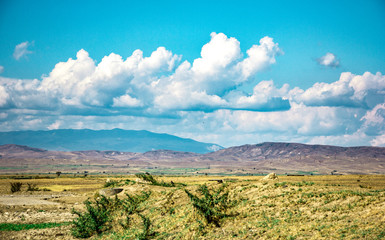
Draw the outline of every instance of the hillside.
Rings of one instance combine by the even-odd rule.
[[[198,142],[191,139],[182,138],[167,134],[162,134],[145,131],[124,130],[120,129],[104,130],[95,130],[83,129],[79,130],[69,129],[60,129],[62,130],[38,131],[24,131],[0,132],[0,145],[7,144],[13,144],[22,145],[49,150],[60,151],[74,151],[97,150],[108,150],[124,152],[145,152],[153,150],[164,149],[178,151],[186,151],[198,153],[206,153],[223,148],[218,145],[214,144]]]
[[[66,152],[62,151],[52,151],[10,144],[0,146],[0,172],[43,172],[49,169],[57,169],[68,172],[90,171],[95,172],[121,172],[132,173],[146,171],[151,171],[155,173],[168,173],[172,169],[172,173],[215,174],[262,174],[274,171],[278,173],[301,173],[328,174],[332,172],[336,174],[385,174],[385,148],[379,147],[343,147],[320,145],[310,145],[294,143],[261,143],[261,144],[232,147],[204,154],[193,153],[184,151],[156,150],[143,153],[95,150]]]
[[[299,160],[308,158],[327,159],[347,158],[351,159],[366,158],[374,158],[385,159],[385,148],[381,147],[370,147],[366,146],[358,147],[342,147],[326,145],[311,145],[296,143],[265,142],[260,144],[252,145],[245,145],[227,148],[204,155],[208,158],[226,160],[245,160],[258,161],[268,159],[292,159]]]

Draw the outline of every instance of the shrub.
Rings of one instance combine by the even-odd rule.
[[[20,182],[12,182],[10,183],[11,187],[11,191],[12,193],[20,191],[23,184]]]
[[[121,200],[121,207],[126,217],[126,219],[125,223],[121,222],[120,223],[121,226],[125,229],[129,228],[130,224],[130,220],[131,218],[134,214],[138,216],[142,219],[143,227],[143,232],[142,232],[138,235],[136,239],[143,240],[147,239],[154,234],[151,230],[150,227],[151,227],[151,223],[150,219],[142,214],[142,213],[145,209],[141,208],[141,204],[145,202],[150,196],[151,195],[151,191],[146,192],[142,190],[142,193],[138,195],[134,195],[124,194],[128,197],[125,199]]]
[[[142,219],[143,220],[144,230],[137,238],[139,240],[143,240],[150,239],[148,238],[154,234],[150,229],[151,225],[151,221],[146,217],[141,214],[138,214]]]
[[[109,180],[111,181],[106,181],[104,185],[105,188],[118,186],[119,185],[119,181],[113,180]]]
[[[151,174],[147,173],[139,173],[135,174],[137,177],[154,185],[157,185],[158,183]]]
[[[87,200],[84,203],[86,207],[86,213],[81,213],[75,210],[71,211],[79,217],[73,221],[72,235],[76,237],[83,238],[87,238],[95,234],[100,234],[109,228],[106,224],[111,218],[110,214],[112,209],[113,204],[113,200],[104,196],[99,197],[101,198],[95,198],[94,202]]]
[[[175,183],[171,181],[170,183],[163,182],[158,182],[151,174],[146,172],[147,173],[139,173],[135,174],[138,178],[142,178],[141,179],[148,182],[152,185],[167,187],[183,186],[187,186],[185,184],[179,183]]]
[[[37,186],[37,184],[29,183],[27,183],[27,191],[39,191],[40,190]]]
[[[150,228],[151,224],[150,220],[141,213],[145,209],[141,209],[140,204],[146,201],[152,192],[144,192],[143,190],[142,194],[131,196],[126,193],[127,199],[120,200],[116,195],[115,198],[108,198],[104,196],[96,197],[94,201],[86,200],[84,203],[86,207],[86,212],[82,213],[75,210],[71,211],[79,217],[73,221],[72,236],[80,238],[88,238],[95,234],[100,234],[110,229],[112,226],[111,222],[116,222],[116,219],[125,230],[130,226],[130,219],[134,213],[141,218],[143,222],[144,228],[143,232],[138,237],[138,239],[147,239],[151,234]],[[122,216],[126,218],[126,222],[119,221],[118,216]]]
[[[213,223],[216,227],[220,227],[219,221],[224,218],[226,217],[233,216],[236,214],[227,214],[228,209],[233,207],[238,203],[235,201],[231,201],[229,198],[229,192],[225,190],[226,185],[222,184],[222,185],[218,190],[214,191],[215,190],[210,191],[205,184],[199,187],[198,191],[202,196],[201,198],[191,193],[185,189],[185,191],[191,200],[193,205],[203,216],[207,221],[208,224]]]
[[[143,202],[144,202],[150,197],[151,193],[150,191],[148,192],[142,191],[142,194],[138,195],[134,195],[132,196],[126,193],[127,198],[123,200],[121,200],[123,210],[129,215],[135,213],[137,213],[143,211],[139,209],[139,205]]]

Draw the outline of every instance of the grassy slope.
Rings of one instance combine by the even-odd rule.
[[[228,177],[234,180],[227,182],[227,189],[230,193],[230,198],[240,202],[230,211],[239,215],[225,218],[221,223],[219,228],[212,225],[207,225],[204,218],[194,208],[183,188],[195,193],[200,184],[207,184],[211,188],[218,188],[221,184],[209,180],[216,177],[159,177],[158,181],[187,183],[187,187],[163,187],[137,183],[124,186],[125,192],[131,195],[139,194],[143,191],[152,191],[151,197],[140,205],[141,212],[151,221],[150,231],[154,233],[152,238],[157,239],[343,239],[385,239],[385,176],[367,176],[352,175],[348,176],[316,176],[294,177],[279,176],[279,180],[261,181],[261,177]],[[117,212],[113,221],[109,223],[112,228],[101,235],[92,237],[96,239],[136,239],[143,231],[143,220],[137,216],[132,216],[129,229],[124,229],[119,225],[120,216]],[[63,179],[48,180],[35,180],[39,183],[51,184],[55,186],[65,185],[65,189],[71,189],[70,184],[79,184],[79,179]],[[93,184],[97,187],[96,183],[100,184],[105,180],[98,178],[88,179],[88,184]],[[113,180],[136,179],[132,177],[114,178]],[[83,194],[82,189],[76,188],[76,193]],[[124,199],[125,195],[121,193],[118,198]],[[50,184],[44,186],[50,189]],[[85,188],[84,192],[90,191]]]
[[[142,206],[144,210],[143,214],[152,221],[151,229],[154,233],[153,238],[158,239],[310,239],[339,239],[343,238],[352,239],[356,238],[377,239],[385,238],[385,211],[385,189],[372,189],[384,187],[384,185],[376,185],[370,186],[370,180],[366,179],[367,183],[356,185],[361,178],[354,175],[353,179],[332,177],[316,178],[305,181],[294,181],[289,178],[266,182],[254,180],[230,182],[227,188],[230,192],[231,198],[239,201],[238,205],[230,211],[238,213],[237,217],[230,217],[223,220],[220,228],[206,224],[205,220],[193,207],[189,199],[182,188],[167,188],[143,185],[136,188],[137,191],[149,190],[153,192],[150,199]],[[143,229],[139,218],[135,224],[128,230],[116,227],[112,231],[95,238],[112,239],[132,239],[138,236]],[[187,189],[194,192],[198,186],[190,183]],[[210,181],[209,186],[216,189],[221,185]]]

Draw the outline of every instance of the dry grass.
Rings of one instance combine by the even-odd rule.
[[[125,199],[124,192],[133,195],[139,194],[143,191],[152,191],[149,199],[141,204],[142,214],[151,221],[152,239],[385,239],[385,175],[356,175],[332,176],[307,176],[299,177],[279,176],[278,180],[262,181],[262,177],[212,177],[207,176],[173,177],[158,177],[159,181],[188,184],[184,187],[165,187],[134,183],[122,186],[126,190],[117,196],[121,199]],[[222,185],[215,181],[209,180],[223,179],[227,185],[226,189],[229,193],[232,200],[237,201],[236,205],[232,210],[236,215],[223,219],[219,227],[207,223],[202,215],[195,210],[184,189],[196,194],[199,185],[205,184],[214,189]],[[39,187],[45,187],[50,189],[54,192],[61,192],[64,188],[75,196],[86,195],[90,197],[102,187],[107,178],[65,178],[61,177],[53,179],[23,179],[18,181],[35,184]],[[98,239],[135,239],[144,231],[143,222],[138,216],[133,216],[129,228],[124,228],[119,225],[119,219],[117,215],[111,229],[100,236],[92,237]],[[10,179],[0,179],[0,193],[9,194],[9,185]],[[135,176],[122,176],[109,179],[123,182],[127,179],[135,180]],[[73,203],[73,199],[63,197],[62,202]]]

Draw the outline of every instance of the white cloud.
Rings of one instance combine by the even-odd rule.
[[[232,63],[241,57],[240,49],[240,45],[239,41],[232,37],[228,38],[225,34],[221,33],[217,34],[215,33],[211,33],[211,41],[203,46],[201,52],[201,58],[194,60],[192,70],[196,75],[213,76],[221,72]]]
[[[120,56],[114,53],[104,57],[98,65],[83,48],[78,52],[75,59],[70,58],[65,62],[58,63],[48,76],[43,77],[40,85],[36,89],[36,93],[44,94],[48,99],[55,99],[61,107],[67,109],[74,108],[86,111],[95,108],[99,113],[101,108],[108,112],[114,108],[126,108],[125,114],[129,113],[128,109],[143,108],[144,115],[175,114],[174,111],[213,111],[219,109],[248,109],[257,111],[262,110],[287,109],[289,106],[288,101],[282,99],[279,94],[272,97],[265,94],[260,96],[255,95],[247,101],[239,100],[227,95],[240,84],[275,62],[275,56],[281,52],[277,45],[271,38],[265,37],[260,40],[260,45],[254,45],[248,51],[248,57],[243,60],[238,41],[234,38],[228,37],[222,33],[212,33],[210,41],[202,47],[201,58],[195,59],[192,64],[186,61],[179,64],[181,57],[162,47],[157,48],[149,57],[143,57],[142,51],[137,50],[125,60]],[[237,95],[241,100],[243,95],[249,97],[239,91]]]
[[[41,82],[36,79],[32,80],[20,79],[15,79],[0,77],[0,88],[4,88],[3,92],[0,95],[3,99],[7,99],[6,103],[2,106],[3,108],[20,109],[37,109],[41,110],[54,109],[58,107],[56,98],[52,94],[50,95],[46,93],[39,90]]]
[[[139,99],[134,98],[127,94],[126,94],[119,97],[113,99],[113,107],[141,107],[142,105],[142,104]]]
[[[385,76],[378,72],[374,74],[366,72],[362,75],[356,75],[349,72],[343,72],[338,81],[330,83],[325,83],[323,82],[314,84],[311,88],[304,90],[297,88],[290,91],[290,97],[297,102],[302,102],[310,106],[340,106],[349,107],[372,108],[378,104],[385,101]]]
[[[60,120],[58,120],[56,121],[47,127],[47,129],[51,130],[58,129],[59,129],[62,123]]]
[[[14,52],[13,55],[14,59],[18,60],[24,56],[25,56],[32,53],[32,51],[28,50],[28,46],[29,48],[32,44],[33,46],[33,42],[31,43],[27,41],[25,41],[15,46]]]
[[[228,98],[232,100],[232,106],[229,108],[236,109],[261,110],[269,111],[270,110],[288,110],[290,107],[289,101],[284,97],[288,95],[289,85],[285,84],[282,88],[278,89],[274,84],[272,80],[268,81],[262,81],[254,87],[252,95],[245,95],[238,91],[234,91],[229,93]]]
[[[3,73],[4,69],[4,67],[0,65],[0,74]]]
[[[316,136],[312,138],[307,142],[310,144],[319,144],[325,145],[346,146],[356,146],[371,145],[372,140],[372,137],[368,136],[364,133],[359,130],[358,131],[351,134],[334,135],[328,136]]]
[[[321,57],[317,59],[317,62],[321,65],[328,67],[339,67],[340,65],[340,63],[336,56],[332,53],[326,53],[326,55]]]
[[[248,51],[247,49],[248,58],[244,59],[243,61],[239,63],[237,67],[239,67],[242,73],[243,79],[246,79],[253,75],[258,71],[262,70],[275,63],[276,61],[275,57],[284,53],[278,46],[278,43],[274,43],[272,38],[266,36],[260,40],[260,45],[253,45]]]
[[[6,91],[5,87],[4,87],[0,85],[0,108],[5,106],[9,100],[9,96],[10,97],[7,91]]]
[[[360,120],[364,122],[363,123],[361,127],[363,131],[367,134],[372,136],[381,135],[385,134],[385,102],[381,104],[379,104],[372,109],[367,111],[365,115]]]
[[[141,50],[135,50],[127,59],[113,52],[97,63],[83,48],[77,52],[76,57],[57,63],[53,70],[40,80],[13,79],[0,77],[0,106],[2,113],[0,120],[0,130],[75,128],[108,129],[118,127],[128,129],[144,129],[157,132],[165,132],[183,137],[188,137],[207,142],[215,142],[225,146],[266,141],[296,141],[312,143],[323,143],[365,145],[369,144],[380,145],[385,133],[385,77],[380,73],[373,74],[368,72],[358,75],[348,72],[342,73],[339,80],[330,83],[320,82],[307,89],[291,87],[287,84],[276,86],[273,80],[259,81],[250,93],[240,91],[240,85],[254,79],[256,75],[276,62],[276,57],[283,53],[271,37],[264,37],[255,45],[248,49],[246,57],[242,55],[239,41],[222,33],[212,33],[210,41],[202,47],[201,56],[191,63],[187,61],[181,62],[181,56],[175,54],[163,47],[158,48],[146,58]]]
[[[384,134],[377,136],[370,142],[372,146],[385,147],[385,134]]]

